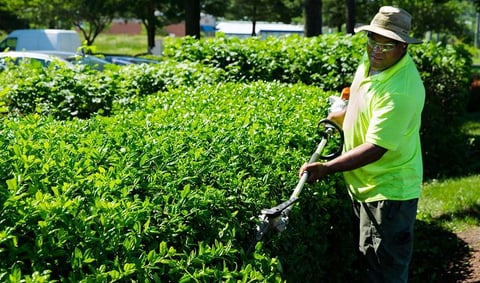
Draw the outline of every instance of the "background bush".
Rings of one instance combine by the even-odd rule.
[[[457,46],[442,46],[438,44],[431,43],[412,48],[412,55],[422,76],[426,90],[426,101],[422,117],[421,137],[424,160],[424,175],[429,178],[459,175],[471,173],[474,168],[468,168],[465,161],[471,158],[466,134],[461,131],[461,117],[465,115],[469,98],[469,88],[472,62],[470,53],[461,45]]]
[[[37,113],[45,115],[51,115],[57,119],[68,119],[73,117],[84,118],[88,118],[95,113],[100,113],[106,115],[110,114],[116,88],[112,83],[111,78],[102,73],[86,68],[79,68],[75,70],[64,68],[58,68],[52,65],[50,68],[44,68],[37,64],[22,64],[19,66],[10,66],[8,70],[2,72],[0,79],[1,84],[0,91],[0,99],[4,106],[4,111],[11,113],[25,114],[30,113]]]
[[[357,66],[362,56],[363,41],[351,36],[328,35],[319,37],[306,38],[294,35],[280,38],[271,37],[266,39],[254,38],[240,39],[233,37],[219,37],[200,41],[190,38],[179,40],[167,41],[164,45],[164,57],[173,58],[178,61],[188,61],[201,62],[206,65],[220,68],[226,71],[227,79],[235,81],[276,81],[288,83],[301,83],[318,86],[323,89],[340,91],[344,87],[350,84]]]

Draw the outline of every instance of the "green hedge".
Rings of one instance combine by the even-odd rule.
[[[365,50],[365,35],[361,33],[354,36],[333,34],[310,38],[296,37],[259,39],[255,38],[242,39],[221,37],[202,41],[198,41],[191,38],[166,42],[164,49],[165,56],[179,60],[202,62],[207,65],[225,69],[232,80],[248,81],[265,80],[292,83],[299,82],[318,86],[326,90],[340,90],[351,83],[354,72]],[[469,169],[464,162],[469,153],[467,139],[460,129],[459,119],[465,112],[468,100],[468,89],[470,81],[472,60],[471,55],[462,45],[457,46],[427,43],[409,46],[410,53],[417,64],[426,88],[426,100],[421,132],[424,155],[425,174],[426,178],[435,178],[455,174],[466,174]]]
[[[223,84],[198,88],[180,88],[140,100],[135,110],[109,117],[98,116],[88,120],[58,121],[32,114],[20,120],[5,120],[0,131],[2,147],[0,165],[2,171],[0,241],[0,280],[13,282],[33,277],[72,282],[108,282],[116,280],[150,282],[249,282],[256,280],[263,282],[278,282],[291,278],[332,278],[326,271],[335,268],[337,260],[306,261],[305,253],[312,258],[328,258],[333,251],[347,264],[352,252],[341,242],[349,236],[345,233],[345,203],[344,190],[335,191],[334,186],[341,179],[335,175],[305,189],[300,201],[293,211],[288,233],[250,251],[257,218],[261,209],[271,207],[288,198],[297,181],[297,170],[308,158],[319,140],[315,128],[321,110],[326,107],[325,101],[318,98],[327,96],[315,87],[274,83],[247,84]],[[347,274],[335,274],[339,279]]]
[[[191,38],[173,39],[165,43],[163,63],[155,66],[135,65],[109,70],[104,73],[57,70],[44,70],[16,72],[10,70],[0,76],[0,98],[9,112],[50,114],[61,119],[76,117],[87,118],[94,113],[110,115],[114,101],[122,105],[133,104],[135,98],[180,86],[190,86],[232,81],[238,82],[275,81],[286,83],[301,83],[339,92],[342,88],[350,84],[353,74],[364,51],[365,41],[363,34],[352,36],[330,35],[308,38],[295,36],[262,40],[257,38],[240,39],[222,37],[197,41]],[[468,100],[468,86],[471,75],[471,55],[461,46],[456,46],[428,43],[410,46],[410,51],[419,68],[425,83],[427,94],[421,132],[426,178],[436,178],[451,175],[470,173],[471,168],[464,163],[471,155],[467,137],[460,130],[459,118],[464,114]]]
[[[469,87],[472,61],[470,53],[462,46],[442,46],[438,44],[431,43],[412,48],[412,55],[417,64],[423,78],[426,90],[426,101],[422,117],[421,135],[424,158],[424,176],[431,178],[470,174],[473,168],[469,168],[469,160],[476,158],[470,155],[467,135],[461,131],[462,116],[465,115],[469,98]]]
[[[277,81],[287,83],[297,83],[312,84],[325,89],[340,91],[344,87],[350,84],[357,66],[362,56],[361,51],[363,47],[363,41],[351,36],[328,35],[319,37],[307,38],[296,36],[292,36],[277,38],[271,37],[266,39],[254,38],[240,39],[233,37],[227,38],[221,37],[199,41],[192,38],[168,41],[164,45],[164,57],[181,61],[198,62],[225,70],[230,80],[247,82],[260,80],[265,81]]]
[[[340,176],[332,176],[306,188],[292,212],[287,231],[251,249],[256,219],[261,209],[271,207],[288,198],[296,184],[298,167],[309,158],[318,140],[315,128],[317,121],[326,115],[327,98],[349,84],[365,44],[362,36],[323,36],[314,38],[254,39],[243,40],[222,38],[200,41],[184,38],[166,45],[164,63],[159,65],[135,65],[109,69],[101,73],[89,70],[37,69],[10,69],[0,75],[0,99],[9,115],[5,117],[0,132],[1,219],[0,226],[0,281],[13,282],[24,281],[103,282],[117,281],[168,282],[250,282],[311,282],[317,279],[326,282],[351,282],[354,276],[349,216],[349,203]],[[435,176],[462,170],[452,165],[462,159],[465,147],[456,119],[463,111],[470,56],[459,47],[426,44],[410,48],[428,88],[422,130],[426,175]],[[429,268],[422,265],[417,282],[429,282]]]
[[[103,73],[89,72],[75,72],[55,69],[20,72],[8,71],[0,76],[0,98],[9,112],[50,114],[61,119],[76,117],[87,118],[94,113],[105,115],[111,114],[114,101],[122,105],[133,104],[135,98],[176,87],[229,82],[275,81],[285,83],[299,83],[316,86],[326,90],[339,91],[350,83],[358,63],[364,52],[365,40],[363,34],[353,36],[327,35],[305,39],[297,36],[264,39],[253,38],[243,39],[222,37],[197,41],[191,38],[176,39],[165,42],[163,63],[159,65],[133,65],[107,71]],[[410,51],[419,68],[425,83],[427,93],[421,131],[426,179],[468,173],[473,170],[464,164],[471,154],[468,138],[460,130],[459,119],[465,112],[468,101],[468,88],[471,76],[471,55],[461,46],[456,46],[429,43],[410,46]]]

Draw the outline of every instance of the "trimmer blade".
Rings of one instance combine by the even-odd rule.
[[[269,228],[270,225],[268,216],[265,214],[260,214],[258,218],[259,218],[259,221],[256,228],[256,241],[260,241],[264,235],[268,232]]]

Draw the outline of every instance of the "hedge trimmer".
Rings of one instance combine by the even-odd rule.
[[[262,209],[256,229],[256,235],[255,242],[260,241],[269,231],[273,230],[278,232],[282,232],[285,230],[288,223],[288,216],[293,204],[297,201],[299,196],[308,177],[308,172],[304,172],[289,199],[274,207],[266,209]],[[315,151],[308,162],[312,163],[320,159],[330,160],[341,154],[343,147],[343,133],[340,127],[332,121],[327,119],[321,119],[317,126],[317,130],[321,137],[321,139]],[[334,149],[325,154],[323,152],[328,143],[329,147]],[[338,138],[331,146],[328,142],[334,139],[332,138]]]

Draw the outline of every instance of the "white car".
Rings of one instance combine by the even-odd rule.
[[[48,67],[53,64],[59,67],[74,68],[74,65],[66,60],[52,55],[35,52],[19,51],[9,51],[5,52],[0,52],[0,64],[7,66],[12,63],[16,65],[26,60],[30,60],[31,63],[38,62],[44,67]]]

